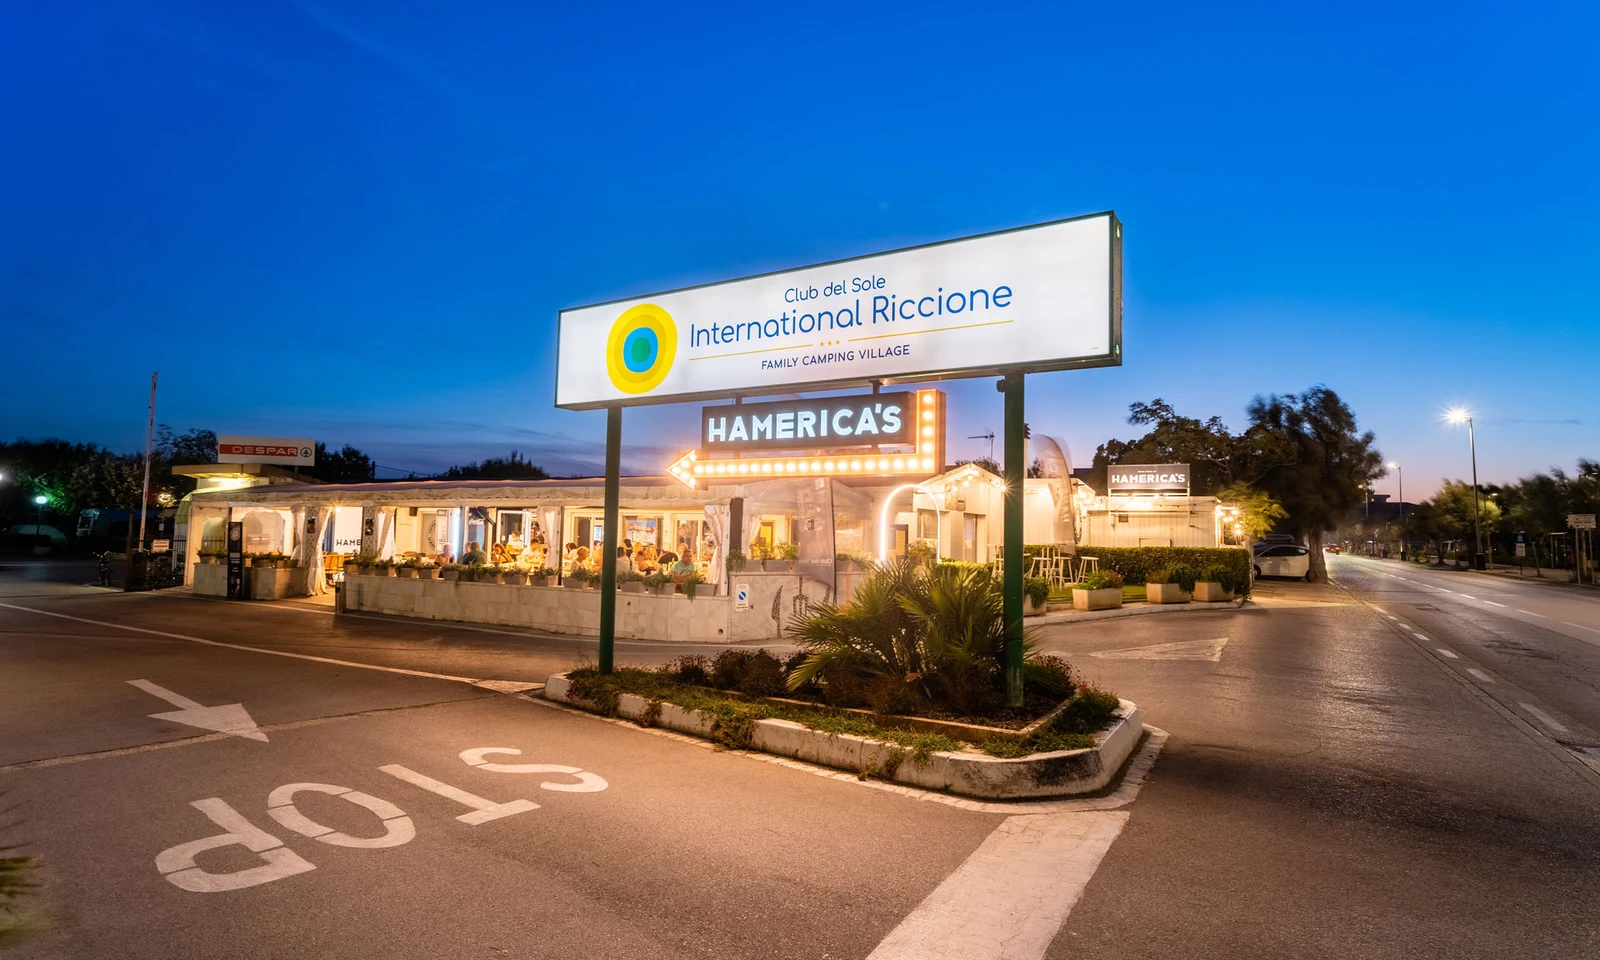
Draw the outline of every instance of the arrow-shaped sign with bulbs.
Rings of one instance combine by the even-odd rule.
[[[726,404],[702,408],[702,446],[681,456],[668,468],[671,475],[692,488],[712,482],[762,478],[836,476],[926,477],[943,471],[945,452],[945,394],[937,389],[920,391],[806,399],[752,404]],[[745,456],[746,451],[761,451],[755,456]]]

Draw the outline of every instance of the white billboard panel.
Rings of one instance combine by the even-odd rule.
[[[564,311],[560,315],[556,406],[577,409],[834,388],[873,381],[900,382],[1121,364],[1121,225],[1110,212]]]

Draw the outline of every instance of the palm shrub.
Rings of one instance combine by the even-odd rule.
[[[1096,570],[1083,577],[1078,585],[1078,589],[1089,590],[1120,588],[1124,586],[1124,579],[1118,572],[1107,570]]]
[[[904,560],[873,568],[848,604],[823,603],[791,621],[791,630],[806,656],[789,671],[786,684],[794,692],[819,681],[825,700],[840,706],[865,702],[880,710],[902,712],[923,701],[965,714],[978,714],[1002,701],[1005,635],[1002,589],[985,567],[941,564],[926,570]],[[1041,681],[1037,687],[1051,693],[1071,684],[1070,670],[1037,666],[1024,674]]]
[[[1024,577],[1024,592],[1032,601],[1036,607],[1043,607],[1047,604],[1051,588],[1049,580],[1045,578]]]

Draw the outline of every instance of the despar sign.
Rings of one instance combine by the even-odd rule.
[[[875,380],[901,382],[975,376],[1019,370],[1040,371],[1121,364],[1121,228],[1110,212],[560,312],[556,406],[578,409],[832,388]]]
[[[218,463],[259,463],[309,466],[315,464],[315,441],[307,438],[285,438],[230,436],[218,436]]]
[[[702,452],[791,449],[795,450],[915,443],[915,394],[902,392],[886,394],[702,407]]]
[[[1161,464],[1157,465],[1113,465],[1108,467],[1108,487],[1110,493],[1129,492],[1184,492],[1188,490],[1190,468],[1188,464]]]

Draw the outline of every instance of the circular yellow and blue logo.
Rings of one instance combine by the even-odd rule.
[[[631,394],[645,393],[660,385],[672,367],[677,347],[677,332],[674,320],[664,309],[654,304],[645,303],[635,305],[622,313],[612,325],[607,344],[607,370],[613,384],[621,391]]]

